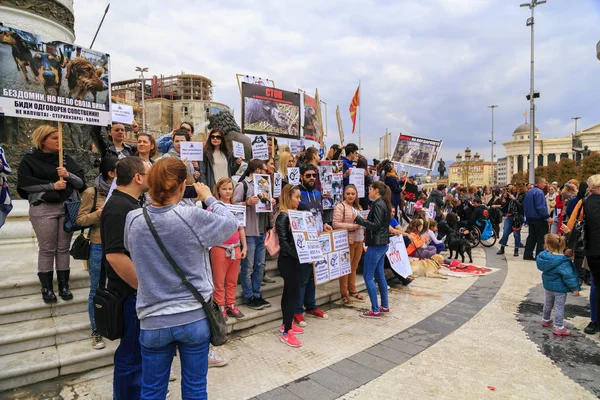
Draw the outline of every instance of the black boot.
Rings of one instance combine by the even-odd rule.
[[[64,300],[69,300],[73,299],[73,295],[69,290],[69,282],[70,270],[61,270],[57,272],[58,284],[60,297]]]
[[[48,272],[38,272],[38,276],[41,284],[41,288],[42,296],[44,303],[48,304],[57,302],[57,298],[53,291],[53,271]]]
[[[514,256],[517,257],[519,256],[519,250],[520,249],[516,248],[514,250]]]
[[[499,251],[495,254],[500,255],[506,254],[505,253],[505,249],[504,251],[505,247],[503,246],[501,246]]]

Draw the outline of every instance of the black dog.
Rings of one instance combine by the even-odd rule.
[[[51,88],[55,90],[57,97],[59,94],[60,87],[62,80],[62,70],[61,66],[62,60],[62,56],[58,57],[53,54],[45,53],[36,53],[31,63],[32,68],[41,81],[44,87],[45,93],[48,94]]]
[[[27,72],[26,67],[29,66],[33,75],[35,83],[37,80],[38,75],[31,64],[32,60],[32,55],[30,50],[29,50],[25,41],[22,37],[15,32],[11,31],[0,31],[0,43],[9,44],[12,48],[12,53],[17,69],[21,71],[26,81],[29,82],[29,78]]]
[[[450,259],[452,259],[453,252],[456,252],[454,259],[457,259],[459,254],[460,254],[463,264],[465,260],[465,252],[469,257],[469,262],[473,263],[471,252],[471,246],[463,233],[455,231],[449,234],[448,243],[448,248],[450,252]]]

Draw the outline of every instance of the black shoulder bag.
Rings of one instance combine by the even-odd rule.
[[[573,250],[576,257],[585,257],[586,240],[585,233],[585,221],[579,221],[579,218],[582,212],[585,220],[585,213],[584,209],[586,201],[586,197],[582,200],[582,204],[577,213],[574,227],[569,238],[568,248]]]
[[[93,300],[94,306],[94,319],[96,326],[96,330],[101,336],[110,340],[115,340],[123,337],[123,303],[126,297],[119,293],[111,290],[106,287],[106,268],[103,260],[101,264],[100,281]]]
[[[177,264],[170,255],[161,240],[152,223],[146,208],[143,208],[144,217],[151,231],[153,236],[166,259],[170,264],[181,279],[183,283],[193,295],[201,304],[208,320],[211,333],[211,345],[218,346],[224,345],[227,341],[227,328],[226,321],[217,304],[214,302],[212,296],[207,302],[202,296],[196,288],[191,284]]]
[[[70,250],[70,254],[74,259],[79,260],[87,260],[89,259],[91,240],[90,238],[91,234],[92,226],[89,226],[87,238],[84,234],[84,229],[82,229],[80,233],[73,243]],[[91,213],[96,211],[98,190],[99,189],[95,188],[94,195],[93,206],[90,212]]]

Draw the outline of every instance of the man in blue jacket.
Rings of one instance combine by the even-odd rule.
[[[526,193],[524,201],[524,209],[529,228],[529,232],[526,243],[523,260],[535,260],[533,254],[534,248],[536,251],[536,256],[544,250],[544,237],[549,231],[548,227],[553,221],[549,214],[546,199],[543,191],[547,185],[546,179],[538,176],[535,181],[535,185]]]

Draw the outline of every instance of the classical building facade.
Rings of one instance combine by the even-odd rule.
[[[499,158],[497,161],[497,184],[501,186],[504,186],[508,184],[507,163],[507,159],[508,158],[504,157],[503,158]]]
[[[573,149],[582,150],[586,145],[590,151],[600,151],[600,123],[572,134],[562,138],[557,138],[541,139],[539,130],[535,127],[534,155],[534,167],[545,166],[552,162],[559,162],[561,158],[567,158],[576,160],[580,160],[582,155]],[[530,126],[527,122],[517,127],[513,133],[511,141],[502,143],[506,151],[507,181],[510,181],[513,175],[518,172],[527,171],[529,159],[529,144]]]
[[[493,186],[496,174],[497,163],[483,160],[477,152],[474,156],[471,156],[471,149],[466,148],[464,158],[460,153],[456,157],[456,161],[449,168],[448,179],[449,183],[457,183],[468,186],[472,185],[480,187],[487,186]]]

